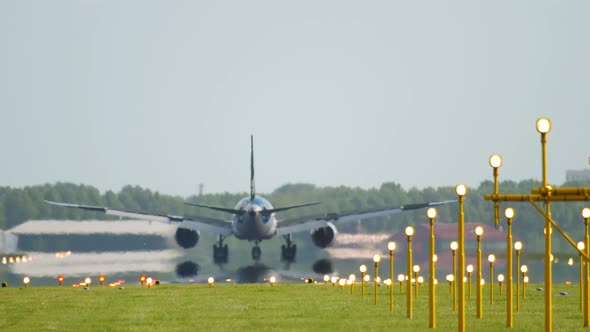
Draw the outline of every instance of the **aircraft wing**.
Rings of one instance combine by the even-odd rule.
[[[223,220],[205,217],[195,216],[196,217],[184,216],[180,216],[161,214],[139,211],[123,210],[113,209],[106,207],[83,205],[55,202],[44,200],[49,204],[71,208],[76,208],[91,211],[103,212],[105,214],[129,218],[140,219],[165,223],[177,222],[182,223],[182,227],[188,226],[190,228],[211,232],[226,236],[233,234],[231,222]]]
[[[455,202],[458,200],[450,200],[446,201],[421,203],[417,204],[410,204],[399,207],[386,208],[342,213],[328,213],[321,215],[304,217],[284,220],[278,222],[277,229],[278,235],[284,235],[306,231],[316,230],[316,229],[327,226],[328,222],[336,222],[343,223],[376,217],[386,216],[406,211],[436,206]]]

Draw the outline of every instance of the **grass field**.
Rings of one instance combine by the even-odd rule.
[[[68,287],[34,287],[22,288],[12,287],[0,289],[0,331],[252,331],[324,330],[329,331],[379,331],[383,330],[412,331],[428,329],[428,286],[422,286],[418,297],[414,303],[414,316],[412,320],[406,318],[406,294],[395,287],[394,314],[389,313],[389,293],[386,287],[379,288],[379,304],[375,305],[372,284],[368,286],[364,304],[361,299],[360,286],[355,287],[354,294],[350,295],[350,288],[340,289],[331,285],[295,284],[278,284],[275,288],[265,284],[216,284],[211,288],[206,285],[161,285],[151,288],[129,285],[122,290],[105,286],[92,286],[90,290]],[[501,297],[495,284],[494,304],[489,304],[489,289],[487,284],[484,288],[483,320],[476,319],[475,287],[471,299],[466,300],[467,330],[488,331],[505,330],[506,313],[505,286]],[[554,285],[553,305],[554,331],[570,331],[583,330],[583,316],[579,309],[578,285]],[[540,331],[544,329],[544,293],[534,289],[543,285],[529,285],[520,312],[514,314],[514,331]],[[437,331],[457,330],[457,314],[453,312],[448,284],[439,284],[437,288]],[[569,296],[559,296],[560,291],[567,291]]]

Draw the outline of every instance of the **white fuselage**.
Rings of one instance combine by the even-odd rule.
[[[233,220],[232,225],[234,236],[239,239],[254,241],[259,241],[272,238],[276,235],[277,221],[273,213],[266,213],[263,211],[273,209],[272,205],[265,199],[259,196],[255,196],[255,198],[252,202],[249,197],[243,199],[236,205],[235,210],[245,211],[240,215],[236,215]]]

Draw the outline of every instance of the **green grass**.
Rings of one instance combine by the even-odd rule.
[[[379,289],[379,304],[375,306],[373,288],[370,284],[363,304],[358,285],[351,297],[349,288],[341,289],[330,286],[302,284],[278,284],[275,288],[265,284],[236,285],[228,284],[217,284],[210,288],[206,285],[161,285],[150,289],[138,286],[126,286],[124,290],[102,286],[93,286],[88,290],[66,287],[0,288],[0,331],[214,331],[288,331],[292,330],[363,331],[388,330],[405,331],[428,330],[428,286],[419,287],[420,294],[414,303],[414,316],[412,320],[406,318],[406,294],[399,292],[399,286],[395,286],[394,313],[389,313],[389,297],[387,287]],[[505,286],[501,297],[495,284],[495,304],[489,304],[489,289],[487,284],[484,289],[483,320],[476,319],[475,287],[471,300],[466,299],[467,330],[488,331],[504,330],[506,318]],[[583,330],[583,317],[579,310],[578,285],[554,285],[553,294],[566,290],[570,296],[553,296],[553,331],[568,331]],[[541,285],[529,285],[520,312],[514,314],[514,331],[540,331],[544,329],[544,294],[534,290]],[[437,331],[457,330],[457,314],[452,311],[452,299],[450,295],[448,284],[440,284],[437,290]]]

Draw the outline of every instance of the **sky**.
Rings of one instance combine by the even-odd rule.
[[[396,182],[408,189],[466,184],[473,187],[493,177],[487,158],[497,152],[504,157],[500,180],[541,179],[540,137],[534,123],[542,115],[550,118],[554,127],[548,135],[548,182],[562,185],[566,170],[590,168],[590,35],[590,1],[223,1],[78,0],[74,1],[0,1],[0,148],[2,152],[0,185],[18,187],[62,181],[91,185],[104,190],[120,190],[125,184],[136,185],[166,194],[185,196],[196,194],[201,182],[205,193],[249,191],[250,134],[254,135],[257,192],[268,193],[287,183],[310,183],[320,186],[378,187],[385,182]]]

